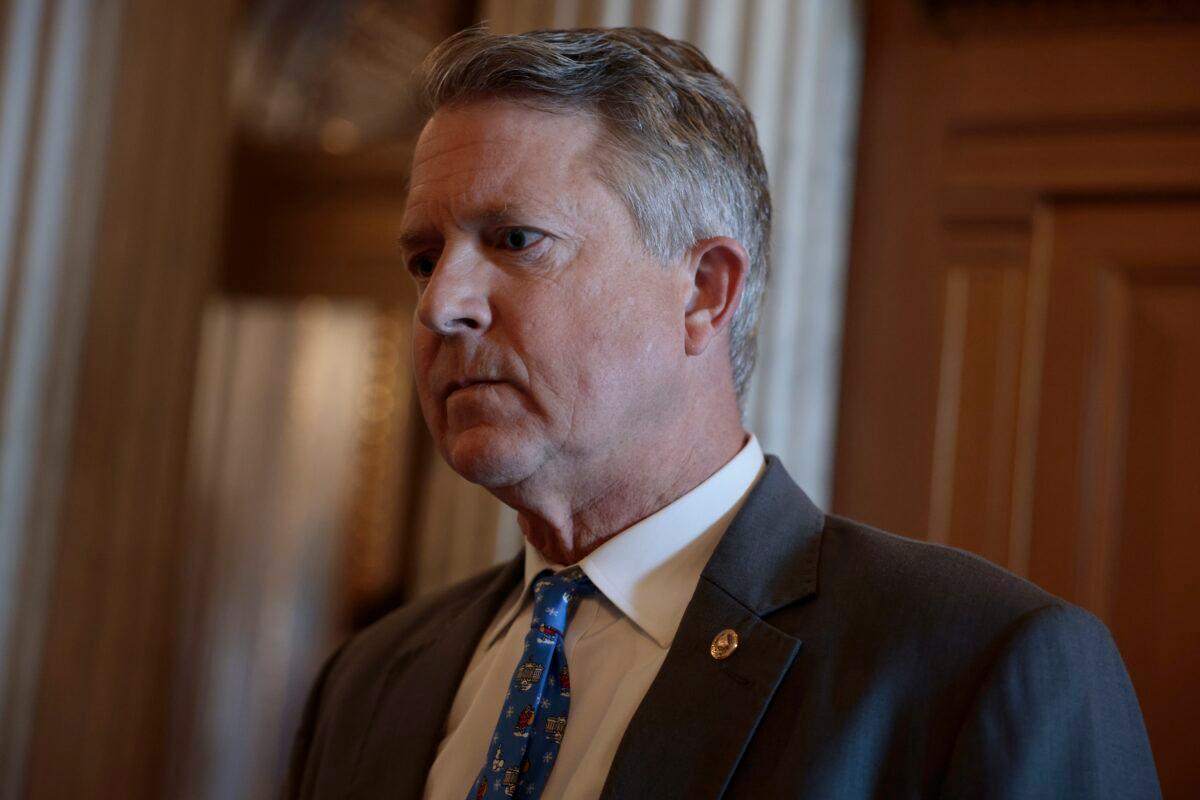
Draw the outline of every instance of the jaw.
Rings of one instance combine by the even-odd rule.
[[[463,478],[493,492],[527,481],[540,470],[543,460],[541,449],[528,436],[507,426],[482,423],[472,425],[460,431],[443,435],[439,447],[447,463]]]

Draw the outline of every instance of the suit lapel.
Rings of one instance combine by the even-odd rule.
[[[705,569],[664,662],[621,741],[602,794],[606,798],[656,796],[719,797],[725,789],[775,691],[800,650],[802,642],[764,621],[766,614],[815,594],[823,515],[797,487],[774,457],[768,457],[766,471],[724,536]],[[726,628],[738,633],[738,648],[725,659],[715,659],[709,650],[715,636]]]
[[[702,579],[663,665],[622,740],[602,793],[604,798],[663,797],[707,798],[720,796],[773,693],[800,648],[800,642],[765,623],[709,581]],[[739,648],[726,660],[716,661],[708,652],[714,635],[727,628],[738,632]]]
[[[420,798],[455,695],[478,642],[506,598],[520,579],[523,559],[519,558],[506,565],[483,593],[472,600],[440,630],[431,637],[406,643],[393,660],[380,693],[355,771],[355,779],[347,796],[355,798]]]

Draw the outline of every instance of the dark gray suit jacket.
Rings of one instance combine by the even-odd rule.
[[[955,550],[899,538],[819,512],[774,457],[705,568],[667,657],[619,746],[602,796],[609,798],[1084,798],[1154,798],[1161,794],[1141,714],[1123,663],[1105,627],[1096,618],[975,557]],[[419,798],[453,698],[478,639],[523,575],[518,559],[397,611],[346,643],[326,665],[312,691],[294,748],[286,795],[295,798]],[[708,652],[714,635],[728,627],[738,632],[741,644],[728,660],[714,660]]]

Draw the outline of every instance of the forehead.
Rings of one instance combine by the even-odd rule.
[[[406,218],[436,213],[446,206],[494,205],[499,202],[526,205],[561,206],[581,190],[591,190],[600,183],[589,168],[599,128],[593,116],[585,113],[550,113],[514,103],[491,102],[439,110],[421,133],[414,156]]]

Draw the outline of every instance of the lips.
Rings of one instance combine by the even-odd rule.
[[[468,378],[458,381],[452,382],[448,387],[445,393],[447,398],[457,392],[474,386],[502,384],[502,381],[484,378]]]

